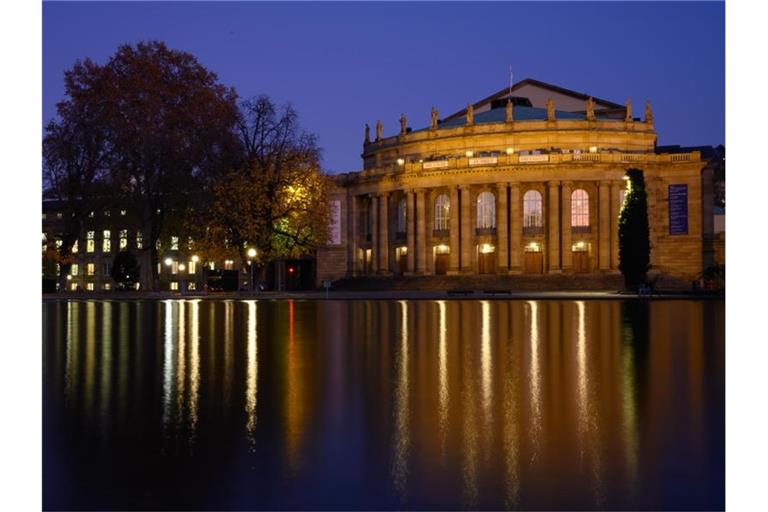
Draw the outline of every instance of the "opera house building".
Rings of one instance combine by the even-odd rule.
[[[403,114],[394,130],[377,122],[372,132],[366,125],[362,156],[363,170],[335,176],[331,197],[331,222],[329,243],[317,251],[317,282],[364,275],[415,275],[589,273],[618,273],[618,220],[627,184],[625,177],[627,168],[643,169],[648,199],[652,268],[671,276],[694,279],[711,260],[712,200],[712,178],[699,151],[663,153],[656,150],[657,137],[650,103],[641,104],[635,117],[630,101],[618,104],[527,78],[442,119],[433,107],[429,126],[412,130]]]

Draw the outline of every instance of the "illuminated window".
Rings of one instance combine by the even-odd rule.
[[[215,264],[214,262],[210,262],[209,265],[209,269],[211,270],[215,270]]]
[[[136,235],[136,248],[140,250],[141,249],[143,249],[143,238],[141,230],[137,230]]]
[[[495,197],[493,193],[487,191],[479,194],[477,198],[477,222],[476,227],[480,229],[496,228],[495,209]]]
[[[396,218],[397,224],[396,228],[398,233],[405,233],[407,230],[407,203],[405,198],[403,198],[398,202],[397,209],[397,214]]]
[[[157,263],[157,273],[160,274],[162,273],[162,267],[161,263]]]
[[[76,240],[73,245],[72,249],[72,253],[77,253],[79,249],[79,244],[77,240]]]
[[[111,284],[109,283],[104,283],[102,287],[103,290],[107,290],[107,291],[111,289]]]
[[[124,229],[119,231],[119,249],[122,250],[127,248],[128,242],[128,238],[127,229]]]
[[[104,212],[104,216],[108,217],[111,216],[111,212],[108,210]]]
[[[103,243],[102,252],[110,252],[111,250],[111,234],[110,230],[104,230],[103,233]]]
[[[77,291],[78,287],[77,283],[71,283],[70,289],[73,291]]]
[[[61,272],[60,264],[58,263],[56,263],[56,275],[57,277],[60,276]]]
[[[191,282],[193,283],[188,283],[187,289],[190,291],[192,291],[196,290],[196,283],[195,283]]]
[[[178,273],[178,263],[177,261],[173,261],[171,265],[171,273],[175,275],[176,274]]]
[[[171,245],[170,249],[174,251],[178,250],[179,243],[179,239],[178,236],[171,236]]]
[[[233,269],[234,261],[232,260],[225,260],[224,265],[225,270],[231,270]]]
[[[192,251],[194,242],[193,243],[193,239],[190,235],[187,240],[187,249]]]
[[[95,264],[93,263],[87,263],[87,268],[86,266],[87,274],[88,276],[92,276],[95,275]]]
[[[61,219],[63,216],[64,215],[60,212],[57,212],[56,215],[58,219]]]
[[[55,246],[57,250],[61,248],[63,245],[63,240],[61,239],[56,239],[55,242]]]
[[[93,218],[95,213],[96,212],[91,211],[88,216],[90,217],[88,218]]]
[[[126,210],[120,210],[120,214],[121,216],[125,216],[126,214]]]
[[[434,230],[449,230],[450,212],[450,198],[445,194],[440,194],[435,201],[435,217]]]
[[[86,289],[89,291],[93,291],[94,289],[94,283],[90,282],[86,284]]]
[[[87,234],[86,247],[86,251],[87,253],[91,253],[95,251],[95,232],[93,231],[88,231]]]
[[[175,291],[176,291],[179,289],[178,282],[174,282],[176,281],[170,283],[170,290]]]
[[[162,245],[160,239],[157,239],[155,244],[156,248],[156,250],[160,251],[162,249]]]
[[[538,228],[543,226],[543,201],[541,193],[535,190],[528,190],[523,197],[523,228]]]
[[[71,266],[70,273],[73,276],[77,276],[79,272],[79,265],[75,263],[74,262]]]
[[[46,233],[43,232],[42,235],[42,252],[45,252],[47,247],[47,237]]]
[[[188,270],[189,274],[195,274],[196,272],[196,262],[191,260],[188,263]]]
[[[571,196],[571,225],[574,227],[585,227],[589,226],[589,198],[587,192],[582,189],[576,189]]]

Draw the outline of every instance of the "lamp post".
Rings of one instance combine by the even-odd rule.
[[[191,258],[191,262],[194,263],[194,270],[195,292],[198,293],[201,288],[198,277],[197,266],[197,265],[199,261],[199,257],[196,255],[192,255]]]
[[[250,291],[254,291],[254,271],[253,259],[256,257],[257,253],[256,249],[251,247],[247,251],[248,260],[249,266],[250,277],[249,278],[249,287]]]
[[[166,267],[171,267],[173,263],[173,262],[172,258],[168,257],[167,256],[164,260]]]
[[[182,295],[186,295],[186,280],[184,276],[184,272],[186,268],[186,267],[182,262],[178,267],[181,276],[180,291]]]

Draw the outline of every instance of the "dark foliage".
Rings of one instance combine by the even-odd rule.
[[[110,270],[110,277],[116,282],[121,284],[125,287],[130,287],[139,280],[140,267],[136,257],[131,251],[121,251],[116,256]]]
[[[626,175],[629,180],[629,185],[621,211],[619,219],[619,268],[624,276],[626,288],[635,289],[646,282],[646,274],[649,268],[650,254],[649,227],[648,219],[647,200],[643,171],[639,169],[628,169]]]

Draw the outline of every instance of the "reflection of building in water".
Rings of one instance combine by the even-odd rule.
[[[303,444],[309,413],[308,409],[310,405],[307,401],[308,372],[309,370],[307,348],[305,344],[306,336],[297,335],[297,326],[295,308],[295,301],[289,299],[287,303],[288,311],[287,328],[288,334],[287,347],[286,390],[287,394],[285,406],[286,444],[286,452],[288,469],[293,475],[300,469]]]
[[[541,377],[539,367],[539,332],[538,325],[539,321],[538,310],[538,302],[534,301],[528,301],[529,306],[527,319],[529,323],[529,341],[530,345],[528,369],[530,413],[531,420],[530,431],[530,439],[532,448],[531,459],[535,460],[538,452],[539,442],[539,438],[541,431]]]
[[[441,455],[445,456],[445,446],[448,427],[448,407],[449,401],[447,347],[448,328],[446,314],[446,301],[442,300],[437,302],[439,317],[438,322],[438,353],[439,375],[439,406],[438,410],[440,439]]]
[[[393,478],[395,487],[402,499],[406,499],[406,493],[408,474],[408,466],[410,450],[409,393],[409,342],[408,337],[409,333],[408,308],[410,304],[406,301],[399,301],[401,326],[400,335],[400,346],[395,352],[396,364],[395,421],[395,429],[393,471]]]

